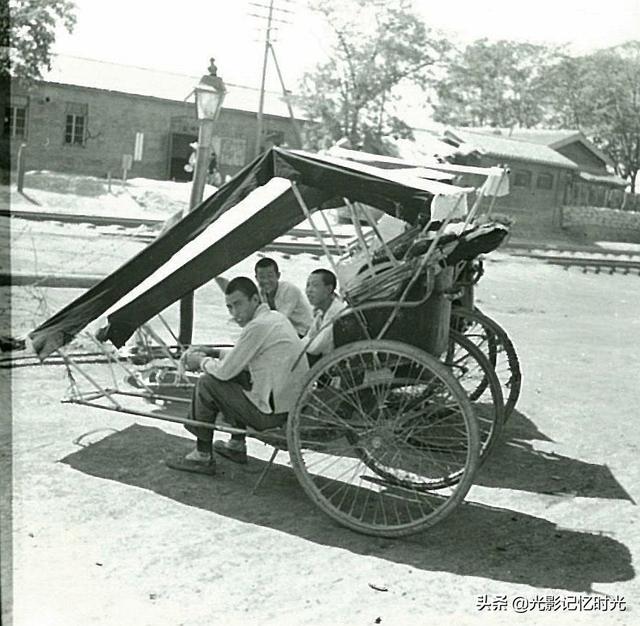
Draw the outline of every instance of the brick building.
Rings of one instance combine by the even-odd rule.
[[[579,131],[571,130],[473,128],[460,128],[446,131],[445,137],[449,142],[459,145],[475,146],[483,155],[483,164],[507,163],[511,170],[511,194],[502,203],[526,204],[533,208],[551,205],[555,207],[570,204],[608,206],[622,200],[622,194],[627,182],[612,173],[613,165],[608,157],[603,153]]]
[[[590,203],[601,206],[621,205],[625,181],[610,173],[611,164],[605,155],[601,152],[579,132],[530,129],[518,130],[487,128],[457,128],[444,131],[444,140],[453,145],[476,149],[480,155],[480,165],[507,165],[510,170],[510,191],[508,195],[497,199],[496,206],[515,217],[521,229],[536,229],[540,227],[558,227],[561,222],[561,206]]]
[[[578,167],[577,175],[570,178],[564,195],[564,205],[585,205],[616,208],[620,206],[627,182],[611,172],[613,168],[612,161],[579,131],[572,130],[518,129],[505,132],[513,139],[547,146],[575,163]]]
[[[3,170],[15,164],[17,151],[22,142],[28,170],[42,169],[98,176],[122,176],[123,161],[131,163],[130,176],[164,179],[187,180],[192,176],[183,169],[191,152],[189,144],[197,139],[197,123],[193,101],[186,101],[200,77],[177,74],[70,56],[57,56],[51,71],[28,89],[12,84],[9,102],[5,103],[2,143]],[[227,83],[227,93],[215,129],[214,147],[219,169],[223,175],[235,173],[254,158],[256,150],[256,122],[260,90]],[[267,143],[297,147],[297,141],[286,103],[280,93],[266,92],[264,103],[262,145]],[[294,107],[294,114],[300,121],[304,117]],[[5,162],[8,155],[12,163]]]

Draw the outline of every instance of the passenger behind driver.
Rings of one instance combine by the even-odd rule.
[[[271,310],[276,310],[284,314],[290,320],[300,338],[306,334],[312,322],[312,313],[308,303],[300,289],[291,283],[280,280],[280,272],[276,261],[268,257],[263,257],[255,265],[255,279],[258,284],[261,300],[268,305]],[[229,281],[220,275],[214,279],[219,287],[224,292]]]
[[[335,319],[346,306],[345,304],[335,292],[337,281],[334,273],[326,269],[318,269],[311,272],[308,278],[306,286],[306,295],[314,310],[314,316],[311,326],[303,339],[305,345],[311,340],[306,349],[311,364],[324,355],[332,351],[334,347],[333,332],[333,326],[330,322]]]
[[[268,304],[269,308],[283,313],[291,322],[299,336],[303,337],[307,332],[312,322],[312,312],[301,290],[290,282],[280,280],[280,272],[276,261],[268,257],[263,257],[255,265],[255,277],[258,284],[262,301]]]

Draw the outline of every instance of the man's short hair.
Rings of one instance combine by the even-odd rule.
[[[268,268],[273,267],[276,273],[279,273],[279,267],[274,259],[267,257],[259,259],[255,265],[255,273],[257,274],[258,269],[261,268],[265,269]]]
[[[321,276],[323,283],[327,286],[331,287],[332,291],[335,291],[337,284],[337,280],[335,275],[332,271],[322,268],[311,271],[311,274]]]
[[[233,279],[229,282],[225,289],[225,295],[229,295],[235,292],[241,292],[250,300],[254,295],[259,297],[259,293],[256,284],[249,278],[241,276]]]

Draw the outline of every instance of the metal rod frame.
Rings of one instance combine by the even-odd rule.
[[[404,302],[411,288],[425,268],[428,262],[432,256],[441,237],[446,227],[450,222],[460,203],[463,196],[459,195],[457,200],[454,206],[440,226],[431,244],[404,290],[399,299],[399,303]],[[381,339],[387,331],[395,319],[401,307],[396,305],[382,328],[375,339]]]
[[[357,203],[368,222],[374,233],[380,242],[386,253],[388,257],[390,262],[396,267],[400,265],[400,263],[395,257],[392,252],[387,243],[382,236],[379,230],[375,221],[371,216],[367,208],[360,203]]]
[[[86,333],[90,340],[96,343],[110,363],[110,365],[115,364],[128,375],[131,376],[139,382],[149,393],[153,393],[153,389],[148,386],[137,371],[128,368],[121,359],[115,357],[107,351],[106,347],[94,337],[91,333]],[[119,386],[114,375],[114,385],[119,391]],[[144,336],[142,335],[144,340]]]
[[[61,355],[66,365],[69,369],[73,367],[97,389],[101,391],[104,397],[108,398],[111,403],[115,406],[117,410],[122,410],[121,405],[113,398],[111,393],[85,372],[71,359],[67,358],[61,350],[56,351]]]
[[[359,242],[365,255],[370,272],[372,276],[374,275],[373,264],[373,260],[366,240],[362,231],[358,216],[354,206],[346,197],[342,197],[349,210],[356,233]]]
[[[262,471],[252,490],[252,495],[254,495],[263,482],[272,466],[275,459],[277,455],[280,450],[277,446],[273,446],[273,451],[269,460],[266,466]]]
[[[322,247],[324,252],[337,276],[337,268],[332,256],[324,240],[311,215],[311,213],[306,204],[299,190],[295,181],[291,181],[291,187],[296,199],[306,218],[309,222]]]

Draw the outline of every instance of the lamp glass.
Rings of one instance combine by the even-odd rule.
[[[216,119],[218,113],[222,103],[225,93],[222,91],[216,90],[206,86],[198,85],[195,89],[195,95],[198,120],[212,120]]]

